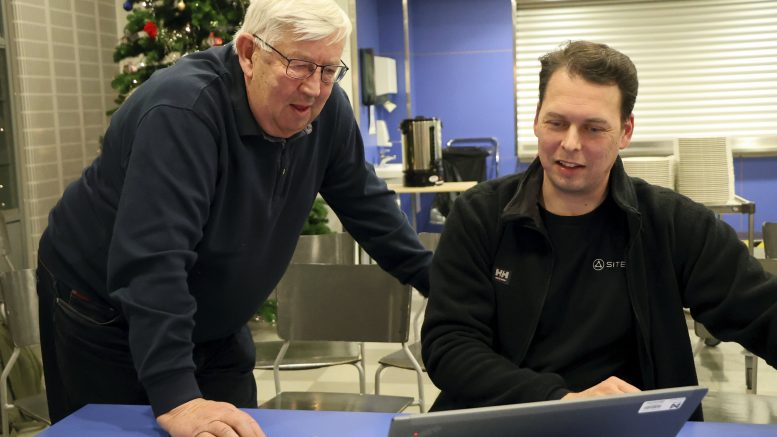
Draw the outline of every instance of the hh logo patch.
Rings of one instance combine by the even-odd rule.
[[[509,284],[510,280],[511,272],[507,270],[496,268],[495,271],[494,276],[495,280],[504,284]]]

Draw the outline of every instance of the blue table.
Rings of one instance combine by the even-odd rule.
[[[268,437],[318,436],[323,437],[335,436],[340,437],[386,437],[393,414],[385,413],[326,412],[293,410],[253,410],[245,410],[258,421]],[[81,437],[103,437],[168,436],[157,425],[149,406],[105,405],[88,405],[38,435],[44,437],[76,436]],[[746,437],[777,436],[777,425],[751,425],[720,423],[704,423],[688,422],[678,436],[683,437]]]

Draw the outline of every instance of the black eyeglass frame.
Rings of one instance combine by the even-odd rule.
[[[289,58],[279,51],[256,34],[253,34],[253,36],[280,56],[286,61],[286,68],[285,72],[287,77],[298,80],[306,80],[316,72],[320,67],[321,71],[321,82],[327,84],[336,83],[342,80],[350,68],[340,59],[340,65],[321,65],[308,60],[293,58]],[[315,66],[316,68],[310,71],[308,75],[304,77],[298,77],[290,74],[289,69],[293,61]],[[327,67],[332,67],[340,69],[340,73],[337,74],[331,82],[324,79],[324,72]]]

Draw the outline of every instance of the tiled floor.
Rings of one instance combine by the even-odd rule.
[[[707,387],[711,393],[728,394],[746,394],[744,350],[738,345],[731,343],[722,343],[714,347],[704,346],[690,327],[688,335],[697,348],[696,362],[700,385]],[[330,368],[305,371],[287,371],[282,373],[282,386],[285,391],[329,391],[358,392],[358,373],[353,366],[339,366]],[[397,369],[386,369],[382,375],[381,393],[417,397],[417,386],[414,372]],[[374,393],[374,377],[378,358],[397,350],[397,345],[370,343],[367,347],[367,393]],[[767,365],[763,360],[759,360],[757,383],[757,390],[759,395],[777,396],[777,370]],[[254,370],[259,392],[259,404],[275,395],[272,371],[266,370]],[[428,408],[440,392],[424,373],[424,385]],[[772,409],[752,419],[757,422],[774,421],[777,413]],[[40,430],[30,430],[16,435],[25,437],[36,435]],[[416,309],[422,302],[420,296],[413,299],[413,305]],[[409,407],[407,412],[418,412],[418,407]],[[734,408],[741,409],[746,407],[739,402]]]

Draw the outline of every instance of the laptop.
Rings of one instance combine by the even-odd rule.
[[[708,389],[697,386],[652,390],[636,393],[588,398],[566,401],[550,401],[396,416],[392,420],[388,437],[419,437],[522,436],[562,436],[621,437],[627,435],[631,437],[653,437],[676,436],[691,415],[699,405]]]

